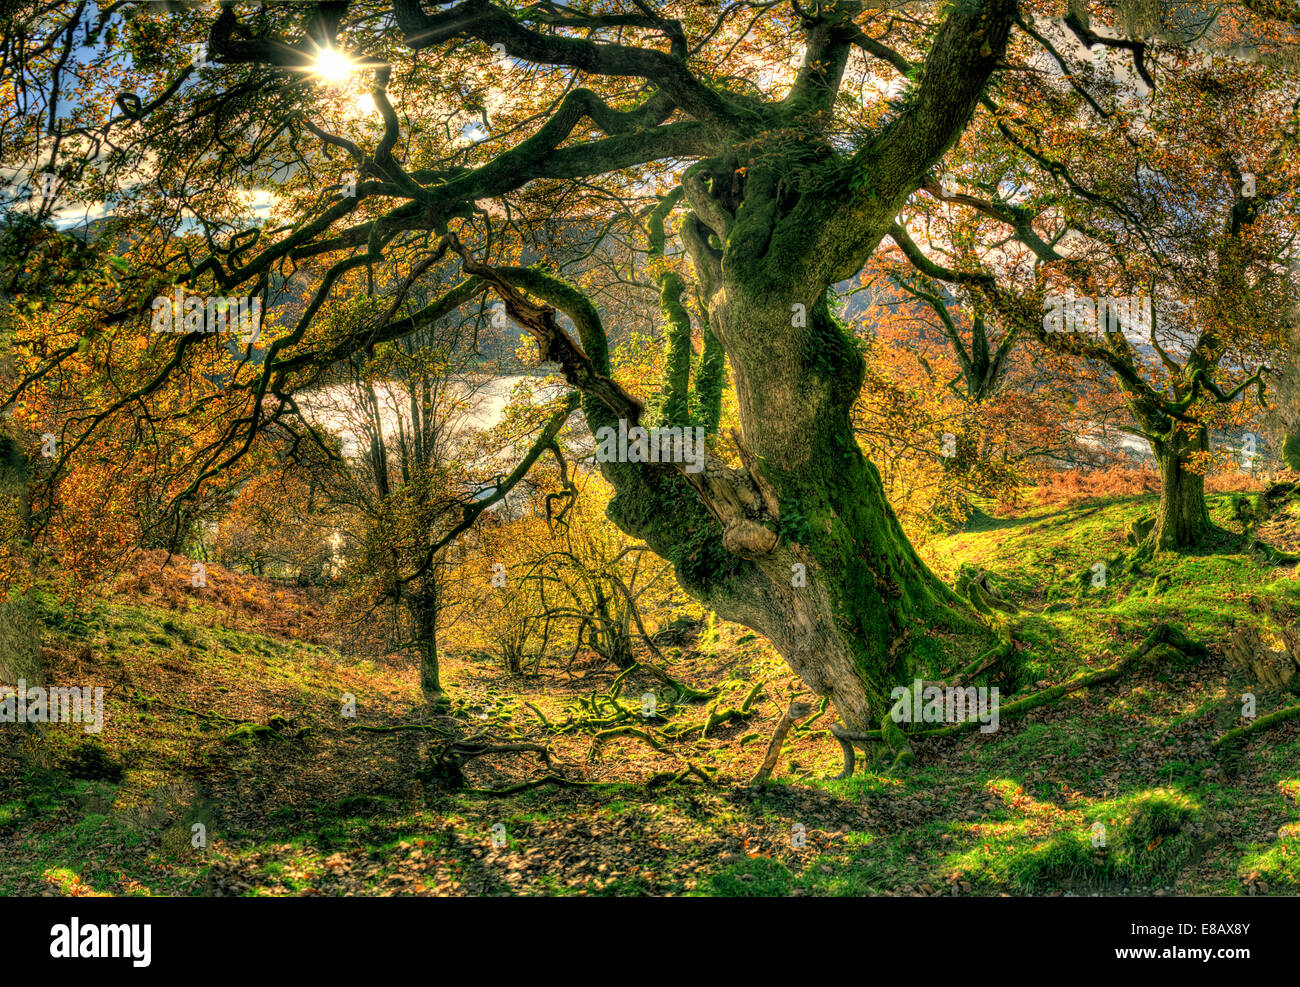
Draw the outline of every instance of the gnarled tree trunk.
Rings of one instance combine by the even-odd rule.
[[[1153,450],[1156,456],[1161,476],[1160,501],[1154,525],[1149,536],[1149,544],[1157,550],[1177,550],[1194,547],[1213,529],[1205,499],[1204,476],[1188,468],[1192,455],[1208,450],[1208,432],[1202,426],[1190,437],[1178,430],[1170,439],[1153,441]]]
[[[785,299],[751,298],[735,289],[716,292],[709,317],[733,361],[742,428],[753,489],[710,468],[702,488],[705,501],[722,519],[720,545],[689,531],[686,544],[698,546],[693,553],[678,549],[672,526],[660,519],[631,516],[618,496],[610,517],[678,564],[679,579],[717,613],[766,635],[800,677],[818,694],[832,696],[843,721],[854,731],[875,727],[883,714],[891,687],[914,676],[935,677],[946,666],[944,648],[935,633],[968,633],[977,630],[960,600],[918,559],[885,497],[877,469],[859,453],[848,415],[861,383],[862,361],[820,298],[807,298],[809,330],[799,338],[755,331],[756,326],[791,320],[792,303]]]
[[[838,155],[820,125],[839,87],[854,30],[850,18],[829,15],[811,28],[804,66],[782,111],[776,141],[751,143],[742,133],[720,135],[716,154],[688,168],[680,183],[689,212],[680,228],[705,304],[708,327],[721,344],[734,378],[741,427],[735,439],[744,466],[736,469],[711,456],[700,472],[659,464],[601,462],[601,470],[616,492],[608,511],[611,521],[673,562],[680,584],[711,609],[766,636],[810,688],[833,699],[843,722],[854,732],[874,728],[887,713],[889,690],[914,676],[932,678],[970,657],[952,638],[966,634],[982,646],[990,636],[956,595],[921,562],[885,498],[879,474],[858,449],[849,415],[863,380],[863,358],[829,310],[828,287],[858,272],[893,226],[899,209],[961,133],[1003,51],[1017,7],[1009,0],[954,4],[920,77],[894,121],[849,160]],[[555,361],[584,396],[583,411],[593,433],[641,418],[642,405],[611,379],[606,336],[595,306],[574,287],[534,268],[493,268],[477,262],[454,240],[466,272],[494,286],[511,317],[534,333],[543,359]],[[668,407],[686,413],[684,368],[675,365],[664,383]],[[575,323],[582,349],[558,325],[554,309],[531,302],[529,294],[565,311]],[[679,315],[671,282],[663,279],[665,313]]]

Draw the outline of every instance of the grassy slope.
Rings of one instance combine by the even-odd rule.
[[[1295,893],[1300,890],[1300,835],[1280,837],[1281,827],[1300,818],[1300,723],[1274,728],[1227,757],[1210,750],[1211,741],[1239,722],[1241,692],[1256,691],[1261,716],[1296,700],[1256,688],[1222,660],[1222,643],[1234,621],[1296,620],[1300,579],[1230,551],[1149,562],[1141,574],[1112,574],[1100,590],[1076,578],[1124,549],[1119,531],[1151,504],[1138,499],[1002,521],[930,544],[926,554],[946,577],[964,563],[992,569],[994,588],[1023,607],[1025,647],[1007,680],[1029,690],[1114,661],[1165,619],[1212,647],[1206,660],[1166,660],[1003,725],[996,734],[917,742],[915,764],[895,776],[873,763],[851,781],[823,780],[838,769],[838,751],[816,722],[793,739],[774,784],[759,793],[745,788],[777,716],[797,687],[771,650],[742,630],[726,628],[716,646],[687,647],[672,671],[696,684],[719,683],[727,705],[738,705],[753,680],[768,681],[753,717],[659,753],[632,739],[565,735],[554,745],[570,776],[611,783],[581,788],[536,788],[506,797],[427,790],[413,780],[429,731],[359,732],[338,714],[343,693],[356,695],[360,724],[420,723],[424,715],[412,670],[344,659],[321,642],[320,617],[293,595],[215,571],[213,592],[183,593],[137,584],[80,619],[44,600],[51,682],[105,685],[110,724],[94,739],[72,726],[52,727],[39,738],[0,733],[0,894],[501,894],[662,893],[785,894],[1106,893]],[[545,735],[527,700],[554,722],[579,698],[611,680],[509,679],[483,658],[450,660],[447,675],[464,717],[536,740]],[[538,776],[537,764],[525,754],[476,761],[471,783],[486,788]],[[645,790],[645,778],[688,761],[717,772],[720,784],[681,783]],[[278,732],[241,737],[240,721],[268,724],[277,715]],[[211,843],[200,851],[189,845],[193,824],[205,825]],[[675,711],[681,721],[702,721],[708,707],[700,703]],[[1106,848],[1094,848],[1095,823],[1105,825]],[[178,564],[166,585],[180,585],[188,570]],[[1279,540],[1300,525],[1274,524]],[[1212,503],[1225,525],[1227,503]]]

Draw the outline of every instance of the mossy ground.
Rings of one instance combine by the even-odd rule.
[[[793,736],[772,784],[759,792],[746,787],[779,715],[799,685],[761,639],[728,624],[671,654],[674,674],[698,686],[717,685],[720,703],[738,707],[755,681],[767,680],[752,715],[658,752],[632,737],[563,736],[554,743],[563,771],[591,787],[530,789],[508,796],[427,789],[414,779],[432,734],[348,729],[426,722],[414,668],[342,658],[298,595],[220,574],[221,595],[141,589],[108,597],[80,616],[41,597],[50,682],[105,686],[109,724],[95,737],[72,725],[0,733],[0,894],[548,894],[850,895],[855,894],[1294,894],[1300,891],[1300,722],[1284,724],[1226,753],[1210,744],[1240,721],[1242,692],[1254,692],[1261,716],[1297,699],[1261,688],[1225,662],[1222,646],[1234,623],[1295,621],[1300,610],[1300,579],[1245,553],[1231,533],[1196,555],[1155,557],[1136,572],[1111,565],[1104,587],[1078,578],[1095,564],[1126,554],[1123,531],[1154,503],[1138,498],[998,519],[926,545],[925,559],[947,579],[967,564],[989,569],[994,589],[1023,610],[1015,681],[1024,692],[1111,664],[1164,620],[1211,648],[1206,659],[1166,659],[1003,724],[996,733],[914,742],[915,762],[891,775],[883,757],[846,781],[828,780],[839,768],[839,749],[824,732],[830,713]],[[509,677],[485,655],[450,655],[444,679],[467,723],[537,740],[545,734],[529,702],[554,722],[580,697],[608,687],[613,675],[582,664],[529,679]],[[543,773],[530,754],[474,761],[469,782],[480,789],[516,783]],[[689,761],[717,777],[646,787],[645,780]],[[674,722],[702,722],[712,700],[667,711]],[[1231,530],[1228,497],[1210,499],[1216,521]],[[1279,521],[1264,536],[1280,546],[1297,528]],[[357,721],[339,715],[344,692],[357,697]],[[241,721],[277,728],[236,737]],[[624,691],[633,698],[654,684],[637,680]],[[203,826],[207,847],[191,846],[195,825]]]

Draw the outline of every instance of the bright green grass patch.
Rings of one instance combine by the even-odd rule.
[[[786,897],[800,882],[787,866],[780,862],[760,856],[731,865],[709,877],[703,890],[707,895],[729,897]]]
[[[948,858],[944,865],[963,878],[981,886],[1031,892],[1077,884],[1096,888],[1116,885],[1147,886],[1174,881],[1182,868],[1191,863],[1199,849],[1201,808],[1198,802],[1173,788],[1155,789],[1074,809],[1036,801],[1024,795],[1011,781],[990,784],[1018,813],[1020,818],[969,827],[967,837],[977,844]]]
[[[1242,860],[1237,875],[1244,880],[1253,878],[1281,888],[1293,890],[1300,888],[1300,825],[1294,824],[1286,829],[1288,837],[1280,838],[1270,847],[1248,853]]]
[[[1244,880],[1248,879],[1261,880],[1288,890],[1300,889],[1300,821],[1296,820],[1292,812],[1293,818],[1279,829],[1277,841],[1268,847],[1254,850],[1243,857],[1237,875]],[[1288,778],[1278,782],[1278,789],[1300,808],[1300,779]]]

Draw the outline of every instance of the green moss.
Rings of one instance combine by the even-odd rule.
[[[861,384],[865,361],[856,339],[833,314],[830,305],[830,289],[817,300],[809,316],[809,331],[804,350],[804,363],[810,376],[822,387],[825,380],[835,381],[838,386],[854,393]]]
[[[798,499],[792,497],[781,500],[779,505],[780,516],[775,529],[785,541],[803,544],[807,544],[812,538],[811,529],[800,508]]]
[[[690,392],[691,320],[680,300],[685,287],[682,278],[665,263],[665,222],[684,194],[679,186],[662,199],[649,218],[649,258],[652,264],[659,264],[657,278],[660,290],[660,306],[665,325],[666,351],[663,384],[664,401],[662,413],[664,424],[688,424],[691,420],[689,401]]]
[[[1300,433],[1290,433],[1285,436],[1282,449],[1282,457],[1285,463],[1293,470],[1300,471]]]
[[[727,592],[729,585],[750,563],[726,551],[722,546],[720,530],[681,475],[651,474],[632,465],[610,464],[611,472],[621,472],[626,484],[610,501],[606,514],[618,527],[644,538],[658,554],[672,562],[680,582],[687,591],[706,597]]]
[[[721,418],[721,399],[726,380],[725,367],[725,353],[720,343],[706,321],[702,328],[703,351],[697,367],[694,385],[694,396],[699,424],[709,435],[716,434]]]

